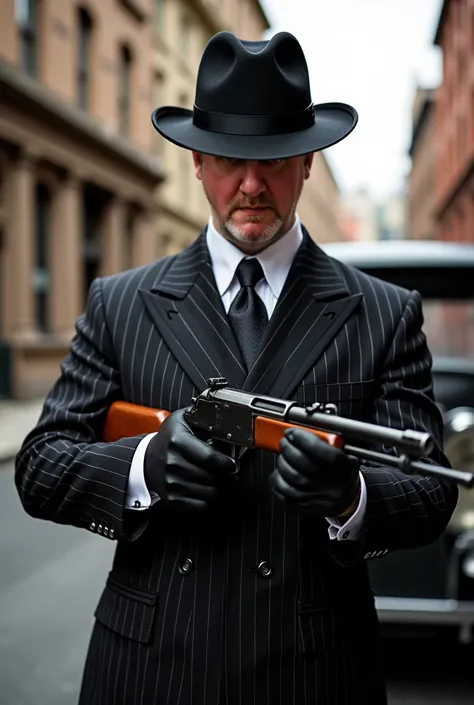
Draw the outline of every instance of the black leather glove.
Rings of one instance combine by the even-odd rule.
[[[157,493],[165,504],[175,509],[202,511],[216,498],[219,486],[231,474],[235,473],[236,465],[232,458],[216,450],[204,441],[196,437],[184,419],[184,410],[180,409],[170,414],[162,424],[159,431],[150,442],[145,453],[144,466],[144,477],[148,489]]]
[[[285,504],[286,508],[303,514],[324,517],[336,518],[344,514],[357,499],[360,491],[359,470],[359,461],[355,458],[321,440],[313,434],[302,429],[289,429],[280,443],[280,453],[277,459],[277,466],[269,480],[272,491]]]

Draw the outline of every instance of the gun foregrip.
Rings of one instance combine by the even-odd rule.
[[[279,452],[279,445],[281,440],[284,436],[286,430],[292,428],[300,428],[313,434],[330,445],[341,449],[345,443],[341,435],[326,432],[308,427],[261,416],[256,416],[254,423],[254,444],[256,448],[275,452]]]

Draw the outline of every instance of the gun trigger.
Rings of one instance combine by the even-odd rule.
[[[230,474],[233,475],[238,474],[240,470],[239,461],[239,451],[240,449],[235,445],[231,445],[231,449],[230,456],[234,462],[235,466],[235,470]]]

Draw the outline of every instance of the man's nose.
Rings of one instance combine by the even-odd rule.
[[[257,162],[247,162],[242,177],[240,189],[244,194],[250,198],[254,198],[266,190],[266,185],[261,167],[261,165]]]

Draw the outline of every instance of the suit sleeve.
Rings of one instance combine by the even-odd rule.
[[[113,443],[101,442],[102,429],[109,406],[122,396],[120,376],[105,318],[100,278],[91,285],[85,312],[76,322],[76,331],[68,354],[63,360],[59,377],[46,399],[37,425],[26,437],[16,458],[15,469],[15,483],[23,507],[28,514],[37,518],[88,529],[113,539],[131,540],[141,533],[148,522],[144,512],[131,512],[125,508],[129,473],[134,453],[143,436],[125,438]]]
[[[347,542],[330,542],[339,545],[335,557],[343,563],[358,558],[378,558],[396,549],[420,547],[436,540],[445,530],[457,503],[458,489],[455,483],[442,479],[403,472],[390,466],[382,467],[369,464],[361,466],[367,489],[367,502],[364,522],[358,544],[347,547]],[[450,467],[442,449],[442,418],[433,396],[431,368],[432,360],[422,328],[423,320],[421,297],[417,291],[410,293],[379,376],[380,390],[375,405],[373,423],[396,428],[411,428],[431,434],[436,445],[430,457],[421,458],[426,462]],[[395,455],[397,450],[387,447],[375,447],[376,450]]]

